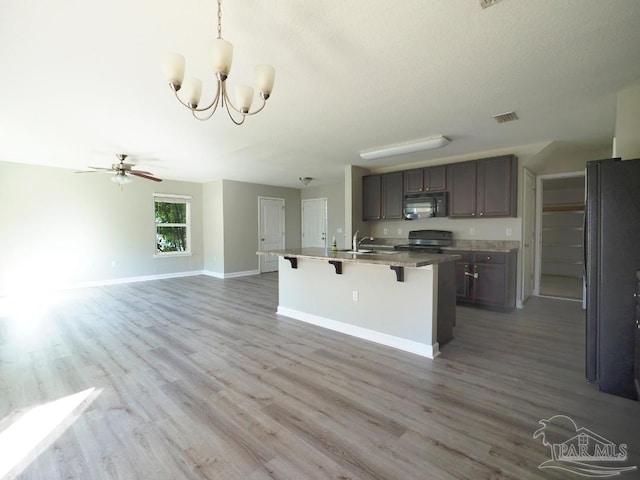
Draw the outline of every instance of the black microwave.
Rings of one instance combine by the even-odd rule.
[[[447,192],[439,192],[437,193],[425,193],[405,196],[404,201],[403,218],[407,220],[412,220],[422,218],[447,217]]]

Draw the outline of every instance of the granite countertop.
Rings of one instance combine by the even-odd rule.
[[[287,249],[256,252],[261,255],[272,255],[314,259],[323,260],[332,260],[352,263],[373,264],[408,267],[420,267],[440,263],[454,261],[462,257],[458,255],[452,254],[431,254],[403,251],[382,251],[379,253],[350,253],[346,251],[333,251],[329,249],[317,248],[304,248],[300,249]]]
[[[509,252],[520,248],[520,241],[494,240],[472,240],[454,239],[452,247],[443,247],[442,251],[489,252]],[[362,243],[361,248],[378,250],[391,249],[396,245],[408,244],[408,239],[396,238],[376,238],[372,241],[367,241]]]
[[[508,252],[519,249],[520,245],[520,241],[507,241],[501,240],[497,241],[485,240],[454,240],[454,243],[452,247],[443,247],[442,250],[446,251],[493,252]]]

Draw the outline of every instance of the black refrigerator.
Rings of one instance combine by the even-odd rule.
[[[585,256],[586,278],[586,379],[596,384],[601,391],[628,398],[637,399],[634,361],[639,333],[635,315],[638,292],[636,272],[640,271],[640,159],[622,161],[617,158],[588,162],[586,172]]]

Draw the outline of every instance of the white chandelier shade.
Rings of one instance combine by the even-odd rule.
[[[250,111],[253,101],[254,89],[245,85],[235,87],[235,106],[230,100],[227,94],[226,81],[230,73],[233,59],[233,45],[221,37],[221,0],[218,0],[218,38],[212,40],[210,58],[215,76],[216,92],[212,102],[205,106],[201,107],[202,82],[198,79],[190,77],[185,77],[185,59],[181,54],[173,52],[165,54],[162,66],[166,78],[176,97],[180,103],[191,110],[194,117],[200,120],[206,120],[210,118],[220,105],[225,108],[231,120],[237,125],[241,125],[247,116],[253,115],[263,110],[272,92],[275,79],[275,69],[270,65],[259,65],[255,67],[256,85],[262,104],[254,111]],[[234,111],[242,117],[238,121],[230,110]],[[207,112],[203,117],[197,114],[202,112]],[[178,95],[178,91],[182,91],[182,96]]]

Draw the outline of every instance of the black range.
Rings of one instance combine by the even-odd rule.
[[[441,247],[451,247],[453,243],[453,235],[451,231],[433,230],[414,230],[409,232],[408,240],[408,244],[396,245],[394,249],[405,251],[414,251],[424,253],[442,253]]]

